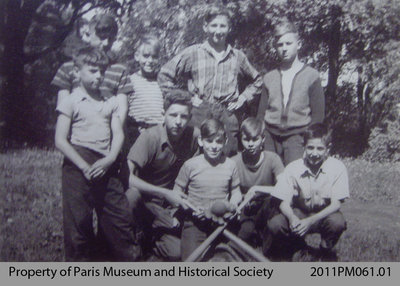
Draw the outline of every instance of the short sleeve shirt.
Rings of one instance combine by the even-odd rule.
[[[164,125],[158,125],[143,131],[140,135],[137,140],[131,148],[127,159],[131,161],[139,168],[139,177],[149,183],[159,186],[172,189],[179,170],[185,161],[197,154],[198,150],[197,139],[200,130],[189,127],[185,129],[179,142],[173,145],[169,142],[166,129]]]
[[[138,73],[134,73],[129,77],[132,88],[131,88],[133,92],[129,94],[128,99],[128,116],[134,119],[138,122],[142,122],[150,124],[159,124],[163,123],[164,119],[163,113],[164,111],[163,105],[164,101],[163,95],[159,87],[156,79],[152,80],[144,77]]]
[[[71,118],[71,135],[70,142],[73,144],[85,147],[105,155],[109,153],[111,145],[111,120],[113,116],[117,116],[118,107],[118,103],[115,96],[105,100],[96,100],[89,96],[84,89],[78,87],[57,106],[57,111]]]
[[[128,84],[128,74],[126,69],[124,65],[118,64],[114,64],[109,66],[105,72],[103,81],[100,86],[100,90],[103,97],[106,98],[122,93],[125,94],[129,94],[132,90],[132,86]],[[79,81],[75,75],[74,70],[74,63],[71,61],[63,64],[58,70],[51,83],[52,85],[56,86],[61,89],[65,89],[71,92],[75,88],[79,86]]]
[[[247,193],[248,189],[253,186],[256,185],[271,186],[275,184],[278,175],[283,172],[284,168],[283,164],[279,156],[275,153],[267,151],[263,151],[263,160],[259,166],[255,167],[250,167],[245,164],[243,160],[242,153],[239,153],[232,158],[236,163],[240,180],[240,185],[242,193]]]
[[[240,182],[236,164],[232,159],[224,157],[222,162],[214,166],[209,163],[202,154],[189,160],[183,165],[175,182],[178,185],[182,188],[187,191],[189,202],[198,207],[207,208],[216,200],[228,199],[229,196],[232,190],[239,187]]]
[[[315,176],[305,164],[303,159],[299,159],[289,164],[285,169],[283,173],[279,178],[276,187],[271,195],[279,199],[284,200],[293,201],[293,207],[301,208],[303,211],[310,212],[319,211],[328,205],[331,199],[342,200],[349,197],[349,187],[347,170],[343,163],[337,159],[329,156],[322,165]]]

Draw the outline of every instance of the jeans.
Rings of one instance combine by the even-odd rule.
[[[131,213],[128,207],[128,203],[121,182],[118,177],[118,162],[114,163],[103,177],[97,180],[88,181],[84,176],[81,170],[74,165],[69,159],[65,158],[62,169],[62,190],[63,212],[65,255],[66,261],[92,261],[101,260],[124,261],[135,261],[141,253],[140,249],[136,242]],[[93,151],[83,147],[74,146],[75,149],[86,162],[92,164],[103,156]],[[98,221],[97,236],[93,226],[93,211],[95,209]],[[99,257],[100,252],[106,249],[108,250],[106,257]]]
[[[283,214],[278,214],[268,221],[267,228],[264,234],[263,249],[264,255],[269,255],[269,251],[276,252],[282,252],[281,254],[285,255],[300,249],[305,246],[304,238],[295,235],[291,232],[288,220]],[[346,222],[341,212],[337,211],[329,215],[311,226],[307,233],[320,233],[321,237],[321,247],[325,249],[332,249],[339,239],[341,235],[346,229]],[[313,214],[312,213],[306,214],[299,209],[295,208],[294,212],[299,219],[303,219]]]

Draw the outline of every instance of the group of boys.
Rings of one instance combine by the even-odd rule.
[[[273,260],[289,259],[299,247],[304,248],[304,235],[315,231],[321,234],[320,251],[327,257],[332,257],[332,249],[347,226],[340,211],[340,204],[349,194],[346,167],[339,161],[329,156],[330,134],[322,122],[324,118],[324,96],[317,71],[300,61],[298,57],[300,42],[295,26],[287,21],[277,24],[275,32],[275,47],[281,66],[261,77],[244,54],[227,43],[227,37],[231,28],[229,11],[219,7],[211,7],[205,17],[203,27],[207,39],[204,43],[187,47],[157,71],[161,45],[157,37],[150,35],[143,36],[134,55],[141,69],[130,75],[123,65],[114,62],[110,50],[119,29],[112,16],[96,15],[88,24],[87,45],[76,52],[72,61],[61,65],[52,83],[59,88],[57,106],[58,117],[55,138],[56,146],[65,156],[62,175],[63,212],[65,255],[67,261],[87,261],[100,260],[129,261],[148,260],[148,252],[162,261],[185,261],[215,228],[210,210],[216,201],[222,201],[231,212],[225,219],[230,220],[239,238],[255,246],[261,239],[263,254]],[[261,92],[261,98],[256,117],[246,117],[245,107],[253,104]],[[245,196],[254,197],[239,215],[233,214]],[[249,84],[240,93],[239,78],[249,78]],[[97,217],[97,226],[93,227],[93,209]],[[188,91],[177,89],[183,82]]]

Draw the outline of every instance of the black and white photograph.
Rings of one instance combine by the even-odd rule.
[[[261,262],[267,263],[282,262],[400,262],[400,2],[395,0],[79,0],[0,0],[0,262],[164,262],[166,266],[181,262]],[[378,276],[390,276],[390,268],[382,268]]]

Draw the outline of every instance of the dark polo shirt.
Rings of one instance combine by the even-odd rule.
[[[198,149],[197,138],[199,134],[199,130],[188,126],[184,131],[180,140],[174,146],[169,142],[165,126],[163,125],[158,125],[144,131],[140,135],[134,145],[132,146],[128,155],[128,160],[132,161],[139,170],[139,177],[149,183],[158,186],[172,189],[176,178],[180,169],[184,162],[198,153]]]

